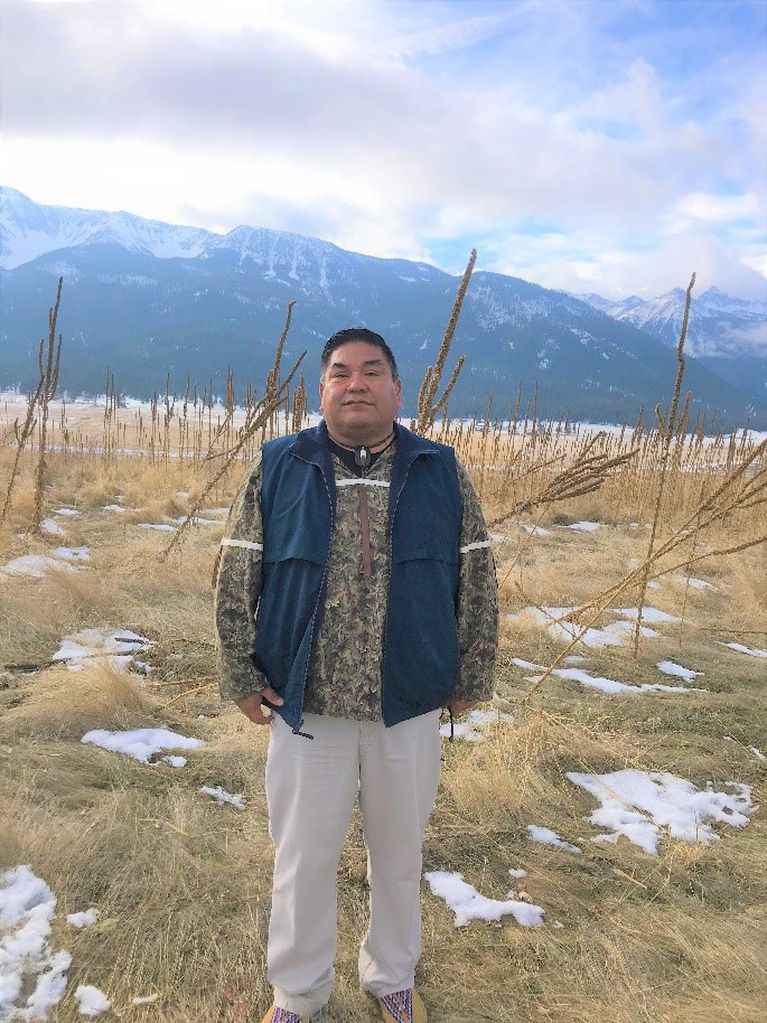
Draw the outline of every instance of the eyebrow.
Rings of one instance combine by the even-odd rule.
[[[379,366],[383,365],[383,359],[377,358],[375,359],[366,360],[363,364],[363,366]],[[348,365],[340,361],[335,361],[330,365],[329,369],[341,368],[342,369],[349,369]]]

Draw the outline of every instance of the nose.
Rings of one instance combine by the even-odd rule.
[[[367,383],[364,374],[362,373],[353,372],[350,376],[348,381],[347,388],[348,391],[362,391],[367,389]]]

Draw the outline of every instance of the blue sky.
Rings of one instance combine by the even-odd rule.
[[[458,273],[473,245],[479,249],[479,266],[552,286],[618,298],[632,293],[651,296],[684,284],[697,269],[700,290],[713,284],[742,297],[765,298],[765,193],[767,141],[767,3],[757,0],[525,0],[288,2],[92,0],[78,3],[6,0],[3,9],[4,181],[42,202],[119,210],[226,231],[242,223],[313,234],[364,253],[426,260]]]

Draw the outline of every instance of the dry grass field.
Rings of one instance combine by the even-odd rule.
[[[542,927],[521,926],[512,915],[456,927],[453,911],[423,882],[424,952],[418,979],[434,1023],[762,1023],[767,1003],[767,827],[761,806],[767,797],[767,588],[765,545],[744,546],[767,530],[764,504],[742,500],[743,490],[766,466],[759,454],[735,488],[741,499],[708,522],[700,509],[726,476],[755,451],[734,438],[676,444],[654,544],[680,533],[679,545],[651,566],[645,600],[644,626],[656,634],[642,638],[636,658],[628,626],[618,646],[578,644],[557,662],[568,643],[561,630],[614,626],[636,608],[659,478],[657,442],[651,436],[607,435],[588,450],[609,459],[634,449],[639,453],[610,470],[599,489],[561,500],[533,501],[563,467],[577,461],[589,439],[561,431],[483,432],[446,424],[434,432],[454,441],[478,484],[494,535],[503,618],[494,720],[479,729],[480,741],[445,741],[443,781],[425,845],[425,871],[456,871],[483,896],[504,902],[509,894],[545,910]],[[32,554],[49,557],[40,579],[0,570],[0,870],[27,863],[57,897],[49,946],[71,953],[67,990],[48,1018],[58,1023],[80,1019],[74,990],[83,983],[99,987],[112,1002],[111,1017],[152,1023],[233,1023],[259,1020],[269,999],[264,960],[272,865],[262,781],[268,735],[217,697],[209,583],[225,512],[246,462],[236,463],[205,497],[199,517],[164,560],[172,533],[139,525],[178,526],[214,475],[202,457],[173,457],[179,446],[177,415],[151,452],[134,410],[120,410],[105,426],[105,409],[53,408],[54,434],[45,477],[44,514],[61,533],[29,534],[34,507],[34,449],[24,453],[8,519],[0,532],[0,567]],[[691,841],[674,836],[671,817],[656,816],[656,856],[627,838],[593,842],[605,829],[587,821],[599,801],[567,777],[570,771],[598,775],[629,770],[670,774],[694,785],[702,801]],[[367,900],[363,840],[355,819],[340,865],[338,984],[325,1019],[356,1023],[376,1018],[375,1005],[357,989],[356,960]],[[89,729],[165,728],[203,740],[183,768],[144,762],[79,741]],[[104,655],[54,661],[65,636],[84,644],[86,629],[130,630],[146,640],[130,662],[112,663]],[[732,782],[751,787],[748,823],[703,820],[706,792],[735,792]],[[0,499],[15,455],[9,425],[20,412],[8,404],[0,420]],[[218,785],[245,798],[245,811],[215,803],[198,788]],[[528,824],[549,828],[581,852],[529,840]],[[618,798],[619,811],[653,831],[652,813]],[[95,925],[75,930],[65,917],[93,906],[99,911]],[[658,670],[664,660],[701,672],[691,683]],[[55,550],[88,550],[73,562]],[[624,684],[616,693],[604,691],[606,679]],[[644,685],[676,686],[677,691],[639,689]]]

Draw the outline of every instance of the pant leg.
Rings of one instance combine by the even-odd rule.
[[[421,953],[421,920],[420,891],[423,835],[436,795],[440,771],[439,711],[434,711],[386,729],[382,723],[362,723],[360,800],[368,858],[368,877],[370,885],[370,926],[360,949],[359,970],[362,987],[377,997],[413,986],[415,968]]]
[[[304,729],[314,736],[313,740],[294,734],[278,715],[272,724],[266,771],[266,784],[270,834],[275,846],[273,889],[267,960],[267,977],[274,988],[274,1004],[303,1016],[311,1016],[327,1002],[333,986],[336,945],[336,887],[338,862],[358,790],[359,766],[359,722],[306,714]]]

